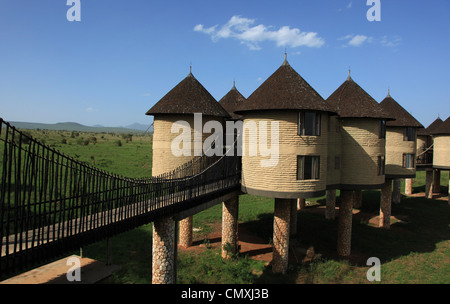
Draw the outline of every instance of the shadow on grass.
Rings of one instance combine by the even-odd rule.
[[[323,260],[339,261],[360,267],[367,267],[366,263],[369,257],[377,257],[384,263],[406,256],[412,253],[430,253],[437,249],[436,245],[441,242],[450,239],[450,231],[449,222],[450,206],[447,201],[435,200],[429,200],[419,197],[402,197],[402,203],[392,205],[392,216],[399,220],[393,222],[389,230],[380,228],[368,221],[379,215],[380,201],[380,191],[363,191],[363,206],[358,214],[353,215],[352,234],[352,255],[347,259],[343,259],[338,256],[336,248],[337,242],[338,210],[335,220],[326,220],[324,214],[324,206],[318,206],[307,207],[304,211],[298,211],[297,237],[291,238],[291,243],[302,248],[314,248],[315,253],[320,255]],[[312,265],[308,262],[301,262],[305,255],[299,257],[299,264],[290,265],[290,269],[286,275],[274,275],[269,265],[255,283],[269,283],[273,284],[296,283],[301,271],[308,271]],[[261,214],[260,220],[241,224],[243,226],[264,239],[270,240],[273,232],[273,214]]]

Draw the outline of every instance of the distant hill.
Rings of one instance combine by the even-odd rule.
[[[39,129],[48,130],[67,131],[90,132],[95,132],[118,133],[134,133],[146,131],[150,127],[150,123],[148,126],[141,124],[135,123],[125,127],[104,127],[99,125],[91,126],[87,126],[74,122],[64,122],[53,124],[38,123],[22,122],[11,121],[9,123],[19,129],[33,129],[31,130]],[[154,128],[151,128],[147,131],[152,132]]]

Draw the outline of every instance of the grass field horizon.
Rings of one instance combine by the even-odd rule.
[[[319,212],[323,204],[323,198],[315,198],[304,211],[298,212],[298,234],[292,241],[301,249],[314,248],[314,255],[309,259],[299,258],[299,262],[290,265],[287,275],[272,275],[270,266],[247,255],[238,255],[229,260],[222,260],[219,249],[209,244],[208,235],[221,224],[221,204],[217,205],[194,216],[195,238],[202,241],[204,249],[193,254],[180,250],[178,256],[178,274],[177,283],[232,284],[279,283],[356,284],[367,283],[366,274],[369,268],[365,263],[369,257],[377,257],[382,261],[381,283],[402,284],[450,284],[450,234],[449,217],[450,207],[446,201],[436,199],[428,200],[419,196],[403,197],[401,203],[392,205],[392,214],[395,218],[390,230],[379,229],[366,218],[378,215],[380,196],[380,191],[363,191],[363,207],[358,211],[367,217],[353,216],[352,255],[351,259],[341,259],[336,256],[337,220],[329,221]],[[152,159],[152,136],[134,134],[130,137],[124,134],[93,133],[39,130],[25,130],[28,134],[67,155],[111,173],[129,177],[151,177]],[[113,263],[122,267],[105,283],[134,284],[151,284],[152,228],[151,223],[111,238]],[[239,201],[239,224],[271,245],[274,199],[241,194]],[[83,256],[106,262],[106,240],[83,247]],[[418,172],[413,185],[415,194],[424,192],[425,172]],[[444,170],[441,179],[441,193],[448,193],[447,174]]]

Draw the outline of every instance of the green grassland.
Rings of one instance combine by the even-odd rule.
[[[315,254],[311,260],[298,255],[298,262],[291,264],[286,275],[272,275],[270,266],[245,255],[238,255],[228,260],[222,260],[219,247],[209,246],[208,234],[221,222],[221,205],[217,205],[194,216],[194,226],[200,231],[194,233],[194,238],[203,240],[204,250],[199,252],[178,251],[178,283],[249,283],[270,283],[367,284],[366,274],[369,268],[366,264],[368,257],[378,257],[381,261],[381,283],[408,284],[450,283],[450,207],[446,200],[428,200],[421,197],[402,197],[402,202],[392,206],[393,223],[390,230],[382,230],[371,223],[367,216],[376,216],[379,212],[380,191],[363,191],[363,207],[359,212],[367,217],[354,216],[352,236],[352,258],[343,260],[336,256],[337,230],[337,220],[326,220],[318,210],[324,205],[323,197],[313,200],[306,209],[298,212],[298,235],[290,240],[293,247],[303,249],[314,247]],[[143,177],[151,175],[152,159],[152,138],[150,134],[133,135],[131,140],[122,134],[41,131],[28,131],[34,137],[70,156],[110,172],[129,177]],[[122,267],[105,283],[135,284],[151,283],[152,225],[148,224],[111,238],[113,263]],[[274,200],[267,198],[243,195],[239,199],[239,224],[270,244],[272,235]],[[106,262],[106,240],[83,247],[83,255]],[[414,193],[423,192],[425,181],[424,173],[419,171],[413,185]],[[448,172],[443,172],[441,179],[441,193],[448,193]]]

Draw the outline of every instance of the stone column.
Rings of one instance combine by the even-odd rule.
[[[306,199],[304,199],[298,198],[300,199],[297,199],[298,210],[304,210],[306,206]]]
[[[392,194],[392,189],[391,191],[392,184],[392,180],[390,179],[386,179],[385,183],[381,191],[380,213],[379,218],[379,226],[386,229],[390,229],[391,204]]]
[[[336,190],[327,190],[326,203],[325,218],[328,220],[333,220],[335,219],[335,215],[336,195]]]
[[[411,196],[413,191],[412,187],[413,179],[409,178],[407,179],[405,179],[405,194],[409,196]]]
[[[175,284],[175,271],[174,267],[175,257],[174,249],[175,244],[174,225],[174,220],[171,218],[162,218],[153,222],[153,239],[152,262],[152,284]]]
[[[186,248],[192,246],[193,238],[193,217],[191,216],[189,217],[184,219],[179,222],[179,245]]]
[[[286,199],[275,199],[274,217],[273,240],[273,256],[272,269],[273,273],[280,273],[285,274],[287,270],[288,266],[289,237],[290,231],[291,208],[292,200]]]
[[[338,228],[337,251],[338,255],[342,257],[346,257],[350,256],[351,252],[351,241],[352,225],[353,205],[354,195],[353,191],[341,190],[340,197],[339,217],[338,222]]]
[[[401,201],[401,179],[394,179],[393,182],[392,198],[392,202],[396,204],[399,204]]]
[[[440,169],[434,169],[434,176],[433,189],[433,193],[439,194],[440,192],[440,179],[441,173]]]
[[[230,254],[234,254],[238,252],[238,216],[239,196],[237,196],[223,203],[222,212],[222,258],[227,258]]]
[[[291,211],[290,230],[290,236],[295,236],[297,233],[298,215],[297,210],[297,200],[292,200],[291,205]]]
[[[432,191],[433,185],[432,187],[433,181],[433,171],[431,170],[426,170],[426,178],[425,193],[425,197],[429,199],[432,199],[433,189]]]
[[[362,207],[362,190],[355,190],[354,193],[354,203],[353,207],[356,209],[361,209]]]

